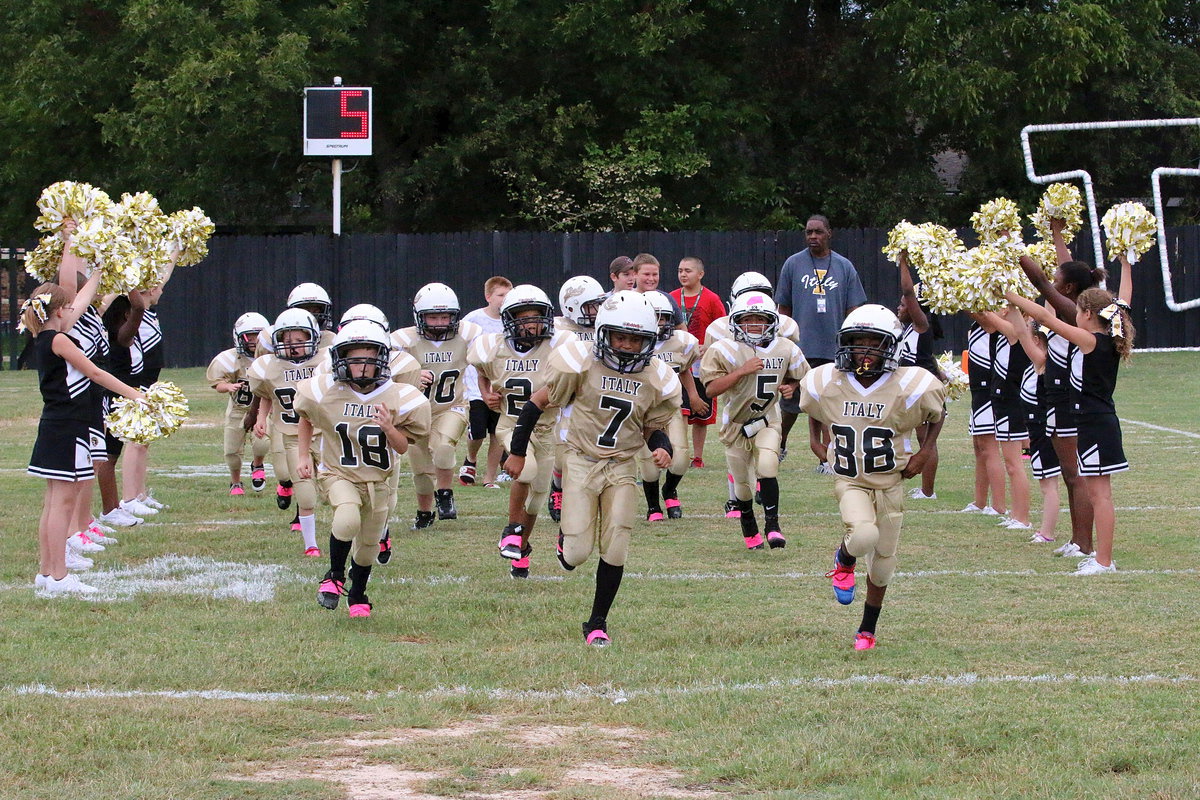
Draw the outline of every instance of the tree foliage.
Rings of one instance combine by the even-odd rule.
[[[595,0],[591,2],[360,0],[32,0],[4,6],[0,38],[9,56],[0,66],[8,90],[0,101],[0,127],[8,155],[0,165],[0,229],[11,236],[27,236],[38,190],[58,179],[87,180],[114,192],[149,189],[169,208],[200,204],[222,225],[264,230],[310,220],[329,204],[329,163],[300,155],[302,87],[328,84],[334,75],[375,89],[375,156],[359,160],[344,180],[346,230],[786,228],[802,226],[808,213],[821,210],[841,225],[889,225],[902,216],[958,223],[981,201],[1002,193],[1027,202],[1040,191],[1025,179],[1017,134],[1028,123],[1200,115],[1200,47],[1195,6],[1186,0],[991,0],[896,0],[844,3],[827,0]],[[1090,169],[1108,198],[1144,195],[1153,166],[1192,164],[1200,141],[1194,131],[1046,136],[1037,140],[1038,170]],[[960,153],[966,166],[956,194],[949,194],[933,170],[934,159],[946,152]]]

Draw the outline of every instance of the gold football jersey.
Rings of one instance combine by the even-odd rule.
[[[655,358],[662,360],[677,375],[683,370],[689,370],[699,355],[699,344],[696,337],[685,331],[675,330],[666,340],[656,343]]]
[[[383,405],[390,413],[392,424],[401,429],[410,441],[429,436],[431,419],[429,402],[420,391],[410,385],[386,382],[365,395],[343,382],[335,381],[330,374],[321,374],[299,385],[294,403],[295,413],[308,419],[319,436],[313,439],[319,443],[319,471],[360,483],[383,481],[394,471],[399,460],[398,455],[389,445],[385,433],[374,418],[375,405]]]
[[[476,323],[461,321],[456,336],[448,341],[431,341],[420,336],[415,326],[400,329],[392,333],[392,347],[408,353],[416,360],[421,370],[430,370],[433,374],[433,380],[424,391],[432,406],[432,413],[436,415],[453,407],[465,407],[463,375],[468,364],[468,353],[472,342],[484,332]]]
[[[802,411],[830,427],[832,438],[827,457],[837,475],[869,488],[887,488],[897,483],[909,457],[904,451],[902,438],[920,424],[941,420],[945,387],[934,375],[920,367],[900,367],[893,372],[885,374],[868,387],[863,387],[851,374],[840,371],[831,363],[813,369],[801,383],[800,404]]]
[[[329,361],[327,351],[321,350],[308,360],[299,364],[278,358],[272,353],[260,356],[252,363],[248,373],[251,392],[272,401],[271,422],[275,429],[286,435],[295,436],[298,432],[297,426],[299,418],[294,409],[294,403],[298,385],[312,377],[321,363]]]
[[[206,372],[206,379],[213,388],[219,383],[241,384],[241,389],[229,395],[226,413],[230,413],[236,408],[244,412],[249,406],[253,399],[247,376],[247,372],[254,359],[239,354],[236,348],[231,348],[218,354],[210,363]]]
[[[757,374],[744,376],[728,390],[719,396],[719,407],[722,426],[745,424],[754,418],[765,417],[772,425],[779,420],[778,402],[780,385],[786,380],[801,380],[809,370],[808,364],[798,346],[789,339],[776,337],[766,348],[755,348],[731,338],[718,340],[708,348],[701,360],[701,382],[706,385],[715,379],[731,373],[754,356],[760,357],[765,364]],[[728,445],[738,434],[737,428],[731,428],[728,438],[722,430],[722,441]]]
[[[712,321],[706,330],[703,344],[705,349],[715,342],[724,339],[732,339],[732,334],[728,315]],[[792,317],[780,314],[776,338],[787,339],[799,345],[799,326]]]
[[[503,333],[485,334],[476,339],[471,349],[469,363],[477,368],[480,375],[491,381],[492,389],[501,395],[500,413],[516,419],[531,395],[545,384],[547,361],[552,351],[568,343],[578,343],[590,350],[590,345],[580,342],[573,333],[557,333],[549,340],[543,340],[528,352],[518,353],[513,350]],[[543,414],[539,422],[538,429],[553,424],[558,416],[556,412]]]
[[[625,374],[616,372],[595,357],[592,347],[585,342],[573,341],[554,350],[548,361],[546,383],[549,388],[549,402],[555,406],[572,405],[566,442],[590,458],[633,458],[645,448],[644,426],[665,430],[670,421],[678,415],[681,402],[681,385],[677,376],[663,360],[654,357],[642,372]]]
[[[595,338],[595,328],[582,326],[568,318],[559,316],[554,318],[553,323],[556,334],[560,332],[570,333],[582,341],[593,342]]]

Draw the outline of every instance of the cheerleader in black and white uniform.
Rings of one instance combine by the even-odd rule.
[[[899,366],[920,366],[933,374],[944,383],[946,379],[939,369],[934,354],[934,339],[942,337],[940,325],[935,317],[929,316],[919,300],[917,290],[910,271],[907,251],[902,251],[899,258],[898,267],[900,278],[901,300],[896,313],[903,326],[898,356]],[[929,452],[929,457],[921,472],[921,486],[913,488],[908,495],[909,499],[917,500],[936,499],[935,482],[938,464],[938,454],[935,437]],[[917,427],[916,435],[922,450],[935,425],[939,433],[945,419],[945,413],[939,423],[924,423]]]
[[[1083,357],[1076,382],[1078,394],[1074,404],[1078,434],[1076,467],[1091,504],[1095,527],[1095,552],[1078,566],[1076,575],[1091,575],[1116,572],[1112,555],[1115,515],[1110,475],[1130,469],[1123,451],[1121,432],[1113,400],[1119,362],[1130,358],[1135,333],[1130,317],[1128,304],[1132,293],[1131,266],[1122,254],[1122,274],[1117,298],[1104,289],[1095,287],[1082,292],[1076,300],[1078,308],[1075,325],[1067,324],[1039,304],[1009,294],[1009,301],[1076,346]]]
[[[996,334],[989,334],[975,318],[968,331],[968,375],[971,398],[971,417],[968,423],[968,430],[972,437],[975,462],[974,498],[962,511],[1000,516],[1005,510],[1005,489],[1004,466],[996,439],[995,414],[992,403],[993,365]]]
[[[1043,329],[1029,322],[1017,308],[1009,307],[1007,320],[1016,330],[1022,347],[1030,361],[1023,374],[1020,389],[1021,406],[1024,413],[1030,446],[1030,465],[1034,478],[1038,480],[1042,499],[1041,524],[1029,540],[1034,543],[1054,542],[1060,502],[1058,479],[1061,472],[1057,454],[1046,430],[1047,408],[1044,398],[1043,374],[1047,364],[1047,340]]]
[[[67,331],[75,325],[77,314],[68,304],[71,295],[63,287],[53,284],[42,284],[22,309],[22,324],[34,334],[40,386],[44,407],[28,470],[29,474],[45,478],[47,485],[43,509],[39,525],[39,571],[34,585],[42,594],[90,593],[96,591],[67,572],[66,545],[73,517],[85,485],[94,478],[91,428],[94,423],[93,382],[129,398],[141,398],[140,392],[114,378],[91,362]],[[74,301],[86,305],[94,294],[96,281],[89,281]]]

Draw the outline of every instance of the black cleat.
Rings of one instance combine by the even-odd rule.
[[[336,609],[341,595],[346,594],[344,579],[334,579],[332,571],[328,571],[319,586],[317,596],[317,602],[324,608],[330,610]]]
[[[564,536],[560,528],[557,540],[556,555],[561,567],[566,571],[573,571],[576,567],[565,561],[563,545],[564,541]]]
[[[289,481],[286,486],[281,483],[277,486],[277,505],[281,510],[285,510],[291,507],[293,491],[291,483]]]
[[[444,490],[435,490],[435,504],[438,518],[442,520],[452,520],[457,518],[456,506],[454,501],[453,490],[448,489]]]
[[[379,551],[376,558],[376,563],[380,565],[385,565],[390,562],[392,555],[392,546],[390,538],[390,530],[385,529],[384,535],[379,544]]]
[[[786,540],[780,530],[778,519],[774,517],[765,518],[766,539],[768,544],[771,549],[780,549],[786,547]]]
[[[418,510],[416,516],[414,523],[410,530],[419,530],[432,527],[435,521],[435,513],[432,511],[424,511]]]
[[[527,545],[521,552],[520,558],[510,562],[510,576],[515,579],[524,579],[529,577],[529,557],[533,549],[531,545]]]
[[[681,519],[683,516],[681,502],[676,498],[667,498],[665,500],[666,514],[668,519]]]
[[[548,507],[549,513],[553,521],[557,523],[561,518],[561,514],[563,495],[561,490],[553,490],[549,493],[548,502]]]

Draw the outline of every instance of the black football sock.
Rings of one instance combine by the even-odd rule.
[[[292,481],[288,480],[282,480],[278,482],[280,486],[285,489],[290,489],[293,485]]]
[[[779,484],[777,478],[759,478],[759,490],[765,518],[778,518],[779,493]]]
[[[646,500],[648,511],[660,510],[660,505],[658,497],[659,485],[659,480],[648,481],[643,480],[642,486]]]
[[[329,541],[330,565],[330,576],[336,580],[344,580],[346,564],[351,548],[351,541],[344,542],[338,539],[331,534]]]
[[[875,632],[877,621],[881,611],[881,606],[875,605],[864,604],[864,611],[862,621],[858,631],[863,632],[868,632],[874,634]]]
[[[356,563],[351,563],[349,570],[350,586],[347,595],[352,598],[360,598],[366,596],[366,587],[372,568],[371,566],[362,566]]]
[[[556,492],[561,493],[562,491],[561,474],[555,475],[552,474],[551,487],[551,492]]]
[[[596,576],[596,590],[589,625],[603,625],[620,586],[625,566],[614,566],[607,563],[603,559],[599,559]]]
[[[668,471],[663,482],[663,486],[662,495],[664,499],[677,499],[677,490],[683,476]]]
[[[857,559],[846,551],[844,543],[838,547],[837,559],[840,564],[846,567],[854,567]]]

